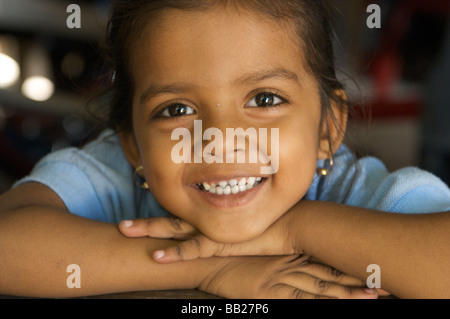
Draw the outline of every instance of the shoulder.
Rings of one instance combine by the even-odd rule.
[[[337,202],[349,205],[392,212],[413,213],[442,212],[450,210],[450,190],[447,185],[434,175],[418,168],[412,167],[404,168],[394,172],[389,172],[380,160],[373,157],[355,158],[347,147],[343,146],[336,154],[335,164],[332,172],[323,183],[321,190],[317,189],[318,182],[314,182],[316,189],[316,199]]]
[[[111,131],[105,131],[94,140],[81,148],[68,148],[48,154],[37,164],[29,175],[18,182],[15,186],[29,182],[38,182],[52,189],[63,201],[68,209],[75,214],[103,221],[113,221],[118,207],[131,200],[126,197],[131,197],[133,187],[132,178],[132,169],[124,155],[117,136]]]
[[[394,212],[415,213],[441,212],[450,211],[450,189],[445,183],[436,176],[428,172],[415,167],[407,167],[391,173],[386,176],[377,186],[368,206]]]
[[[55,171],[57,168],[59,173],[76,174],[71,178],[80,179],[87,177],[93,181],[99,180],[99,181],[107,179],[113,181],[117,179],[126,178],[131,174],[131,168],[123,153],[118,137],[113,131],[107,130],[102,133],[94,140],[80,148],[73,147],[60,150],[50,153],[37,163],[30,176],[36,175],[39,171],[43,174],[51,174],[51,178],[64,178],[64,176],[58,176]]]

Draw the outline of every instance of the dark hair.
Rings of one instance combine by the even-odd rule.
[[[116,130],[130,130],[132,126],[132,105],[133,83],[130,71],[130,52],[132,45],[146,25],[149,18],[160,10],[169,8],[185,10],[205,10],[220,6],[224,7],[231,6],[237,9],[249,10],[269,16],[281,23],[287,22],[294,26],[304,53],[305,67],[314,77],[318,83],[322,109],[322,123],[327,113],[332,111],[330,102],[334,100],[339,107],[347,107],[346,100],[336,91],[344,88],[337,79],[335,70],[330,15],[322,0],[162,0],[117,0],[113,6],[112,15],[108,24],[106,44],[107,54],[112,64],[111,85],[108,92],[109,99],[106,117],[106,122],[108,126]]]

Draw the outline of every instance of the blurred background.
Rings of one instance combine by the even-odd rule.
[[[373,155],[382,159],[391,171],[406,166],[417,166],[433,172],[450,185],[450,104],[450,23],[450,0],[328,0],[333,6],[338,73],[354,106],[348,132],[348,143],[359,156]],[[29,173],[35,163],[47,153],[69,146],[80,146],[97,134],[100,128],[87,111],[87,103],[100,92],[102,81],[97,81],[108,72],[108,66],[102,56],[102,41],[112,1],[104,0],[67,1],[61,0],[0,0],[0,194],[8,189],[14,181]],[[365,11],[370,4],[378,4],[381,9],[381,28],[370,29],[367,25],[367,18],[373,13]],[[66,12],[69,4],[77,4],[81,10],[81,28],[69,29],[66,23],[72,12]]]

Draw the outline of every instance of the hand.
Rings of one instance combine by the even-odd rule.
[[[119,224],[120,231],[127,237],[142,237],[146,236],[154,238],[183,240],[177,245],[161,250],[155,251],[153,255],[154,260],[159,263],[169,263],[186,260],[216,256],[224,257],[235,256],[252,256],[261,255],[265,256],[296,255],[302,254],[301,250],[293,248],[287,236],[286,222],[282,220],[278,221],[268,229],[260,236],[247,242],[237,243],[219,243],[211,240],[200,233],[190,224],[176,217],[163,217],[139,219],[132,221],[124,221]]]
[[[230,258],[229,262],[216,273],[209,276],[200,284],[199,289],[209,293],[227,298],[240,299],[304,299],[317,298],[322,299],[331,298],[354,299],[375,299],[379,296],[376,290],[364,288],[364,283],[356,278],[346,275],[328,266],[312,263],[308,260],[308,256],[273,256],[271,257],[240,257]]]
[[[198,288],[207,292],[228,298],[372,298],[376,298],[380,295],[387,295],[383,291],[363,288],[364,284],[361,280],[345,274],[331,267],[314,262],[306,256],[295,257],[287,256],[273,257],[281,253],[276,253],[277,245],[273,245],[273,241],[258,238],[247,243],[229,244],[216,243],[197,232],[192,225],[175,217],[154,218],[140,219],[120,223],[119,228],[123,234],[129,237],[141,237],[146,236],[160,238],[169,238],[185,240],[176,246],[170,247],[162,251],[156,251],[153,256],[157,262],[166,263],[216,255],[221,256],[244,255],[244,251],[248,255],[258,253],[264,256],[263,250],[272,257],[241,257],[233,258],[217,273],[206,278]],[[260,244],[266,242],[265,249],[259,248],[253,248],[253,243]],[[165,254],[160,257],[160,252]]]

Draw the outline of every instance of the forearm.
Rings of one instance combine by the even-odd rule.
[[[380,265],[381,287],[400,297],[450,297],[450,279],[448,275],[448,267],[450,263],[450,218],[449,213],[426,215],[408,215],[379,212],[330,203],[302,201],[290,212],[292,225],[292,229],[296,229],[296,244],[307,254],[311,254],[326,263],[340,270],[364,280],[372,273],[367,273],[367,267],[372,264]]]
[[[125,291],[194,288],[199,286],[206,276],[222,266],[225,260],[220,258],[211,258],[168,265],[157,264],[151,259],[152,251],[174,244],[170,241],[145,238],[128,239],[119,232],[116,225],[98,222],[78,217],[65,212],[47,208],[30,207],[0,214],[0,294],[53,297],[80,296]],[[68,288],[66,279],[72,274],[66,270],[71,263],[80,266],[81,288]]]

